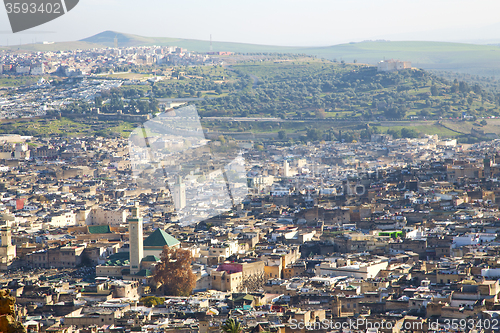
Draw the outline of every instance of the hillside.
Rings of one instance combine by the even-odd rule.
[[[486,76],[500,75],[500,47],[493,45],[481,45],[457,43],[439,42],[388,42],[384,41],[374,42],[365,42],[336,45],[327,47],[302,49],[302,53],[314,55],[332,60],[336,59],[351,62],[355,59],[359,62],[364,63],[374,64],[383,59],[398,59],[411,61],[414,67],[421,68],[428,70],[442,70],[449,71],[464,72]]]
[[[213,41],[212,46],[213,51],[226,51],[246,53],[274,52],[283,53],[297,53],[317,56],[331,60],[344,61],[349,63],[355,60],[360,63],[375,64],[384,59],[397,59],[411,61],[414,67],[430,70],[461,72],[486,76],[500,75],[500,47],[496,45],[483,45],[442,42],[410,41],[393,42],[387,41],[371,41],[356,43],[342,44],[324,47],[287,47],[224,42]],[[147,37],[110,31],[106,31],[81,41],[96,44],[100,44],[112,47],[116,36],[120,47],[153,45],[173,45],[199,52],[208,52],[210,48],[210,41],[158,37]]]
[[[459,72],[484,76],[500,76],[500,47],[496,45],[482,45],[459,43],[414,41],[400,41],[396,42],[382,41],[370,41],[321,47],[291,47],[212,41],[212,51],[227,51],[241,53],[288,53],[312,55],[331,60],[343,61],[350,63],[355,60],[359,63],[375,64],[384,59],[397,59],[411,61],[414,67],[430,70]],[[164,46],[176,46],[198,52],[207,52],[211,50],[210,41],[162,37],[148,37],[111,31],[106,31],[84,39],[80,41],[55,43],[47,45],[41,44],[29,44],[13,46],[8,49],[23,51],[47,51],[81,49],[87,49],[97,47],[114,47],[116,36],[119,47],[149,46],[153,45]]]
[[[49,44],[43,44],[39,43],[33,44],[28,44],[5,47],[2,49],[8,49],[13,51],[26,52],[36,52],[61,51],[81,49],[86,49],[99,48],[106,47],[103,45],[97,44],[80,41],[75,41],[73,42],[61,42]]]
[[[148,46],[154,45],[163,46],[176,46],[190,50],[200,52],[206,52],[210,51],[210,41],[161,37],[147,37],[130,34],[126,34],[112,31],[106,31],[82,40],[84,42],[104,45],[112,48],[115,44],[115,37],[117,38],[118,46],[121,47]],[[251,44],[224,42],[212,41],[212,49],[215,51],[224,51],[248,53],[257,52],[271,52],[294,53],[300,48]]]
[[[408,69],[397,72],[377,72],[376,67],[362,64],[346,64],[305,56],[289,56],[286,61],[277,56],[272,60],[264,61],[244,60],[225,66],[200,66],[183,68],[182,74],[171,68],[164,68],[160,74],[172,78],[149,85],[127,85],[102,92],[94,103],[105,114],[156,114],[159,110],[160,104],[181,101],[196,105],[203,124],[211,137],[227,135],[246,140],[291,139],[295,140],[340,139],[349,141],[369,138],[373,133],[388,133],[394,136],[415,137],[421,134],[436,134],[447,137],[457,137],[463,142],[472,142],[493,137],[500,133],[497,121],[486,117],[500,117],[500,93],[483,87],[491,83],[486,78],[484,85],[469,84],[459,80],[450,81],[421,69]],[[123,127],[119,120],[114,125],[98,122],[88,127],[88,111],[95,105],[79,102],[62,109],[61,115],[80,125],[69,123],[63,125],[76,133],[87,133],[94,132],[109,135],[127,135],[130,126]],[[17,128],[26,135],[39,134],[43,126],[26,127]],[[44,135],[55,129],[43,127]],[[67,82],[67,89],[71,89],[72,82]],[[234,56],[232,58],[248,59],[248,57]]]
[[[452,82],[436,76],[424,70],[411,69],[392,73],[377,72],[376,67],[363,65],[348,65],[309,59],[311,58],[277,63],[272,61],[255,63],[250,62],[233,65],[230,69],[239,76],[239,81],[225,83],[222,88],[227,87],[228,91],[237,87],[239,92],[203,101],[197,102],[200,114],[211,117],[216,116],[237,116],[278,117],[290,119],[332,118],[338,120],[362,120],[367,121],[409,119],[422,119],[459,118],[464,114],[477,117],[500,116],[499,97],[496,93],[485,90],[480,86],[458,81]],[[157,96],[168,97],[176,97],[186,91],[197,91],[196,81],[187,80],[181,83],[160,83],[155,87]],[[258,85],[251,83],[258,79]],[[223,88],[220,93],[225,93]]]

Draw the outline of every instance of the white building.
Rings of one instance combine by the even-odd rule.
[[[492,233],[468,233],[462,236],[454,236],[452,246],[455,248],[465,246],[476,245],[490,242],[496,239],[496,234]]]
[[[48,224],[53,227],[57,228],[58,227],[73,226],[77,224],[76,214],[72,211],[68,211],[53,215],[52,215]]]
[[[40,63],[36,63],[31,66],[30,74],[33,75],[43,75],[44,73],[44,65],[41,61]]]
[[[378,273],[388,267],[388,261],[379,259],[371,262],[365,263],[358,263],[342,266],[337,265],[337,262],[323,262],[315,268],[316,276],[329,276],[333,277],[338,276],[345,276],[364,279],[376,277]]]
[[[411,68],[411,62],[407,61],[402,61],[396,60],[390,59],[392,60],[384,60],[379,62],[377,66],[377,70],[380,71],[396,71],[404,69]]]
[[[219,244],[215,244],[209,247],[209,256],[222,257],[226,258],[238,252],[238,242],[237,240],[235,241],[229,241]]]
[[[20,65],[16,66],[16,73],[19,74],[29,74],[30,72],[30,66],[23,66]]]

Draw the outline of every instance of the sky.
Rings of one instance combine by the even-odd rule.
[[[70,41],[79,40],[107,30],[153,37],[170,37],[209,40],[211,34],[214,41],[225,41],[258,44],[292,46],[324,46],[350,42],[381,39],[392,40],[415,40],[489,43],[500,42],[500,1],[496,0],[255,0],[248,1],[236,0],[80,0],[79,4],[65,15],[45,24],[20,33],[12,34],[5,8],[0,8],[0,45],[14,45],[45,41]]]

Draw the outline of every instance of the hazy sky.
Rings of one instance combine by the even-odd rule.
[[[53,21],[22,33],[12,34],[5,9],[0,7],[0,45],[12,45],[37,41],[67,41],[81,39],[106,30],[111,30],[147,36],[176,37],[208,40],[211,33],[214,40],[261,44],[300,46],[318,46],[373,39],[489,42],[500,41],[500,0],[494,0],[246,0],[80,0],[78,6],[65,15]]]

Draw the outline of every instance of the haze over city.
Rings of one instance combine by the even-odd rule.
[[[258,44],[297,46],[321,46],[375,39],[443,41],[482,43],[500,42],[497,34],[500,24],[497,14],[500,10],[500,2],[492,0],[468,1],[457,0],[417,1],[381,0],[327,1],[278,0],[269,2],[260,0],[242,2],[220,0],[207,2],[199,0],[185,1],[146,0],[140,2],[128,0],[82,0],[74,10],[59,18],[42,26],[12,35],[5,10],[0,10],[0,45],[14,45],[45,41],[68,41],[79,40],[106,30],[110,30],[146,36],[183,38],[208,40],[212,33],[214,40]]]

